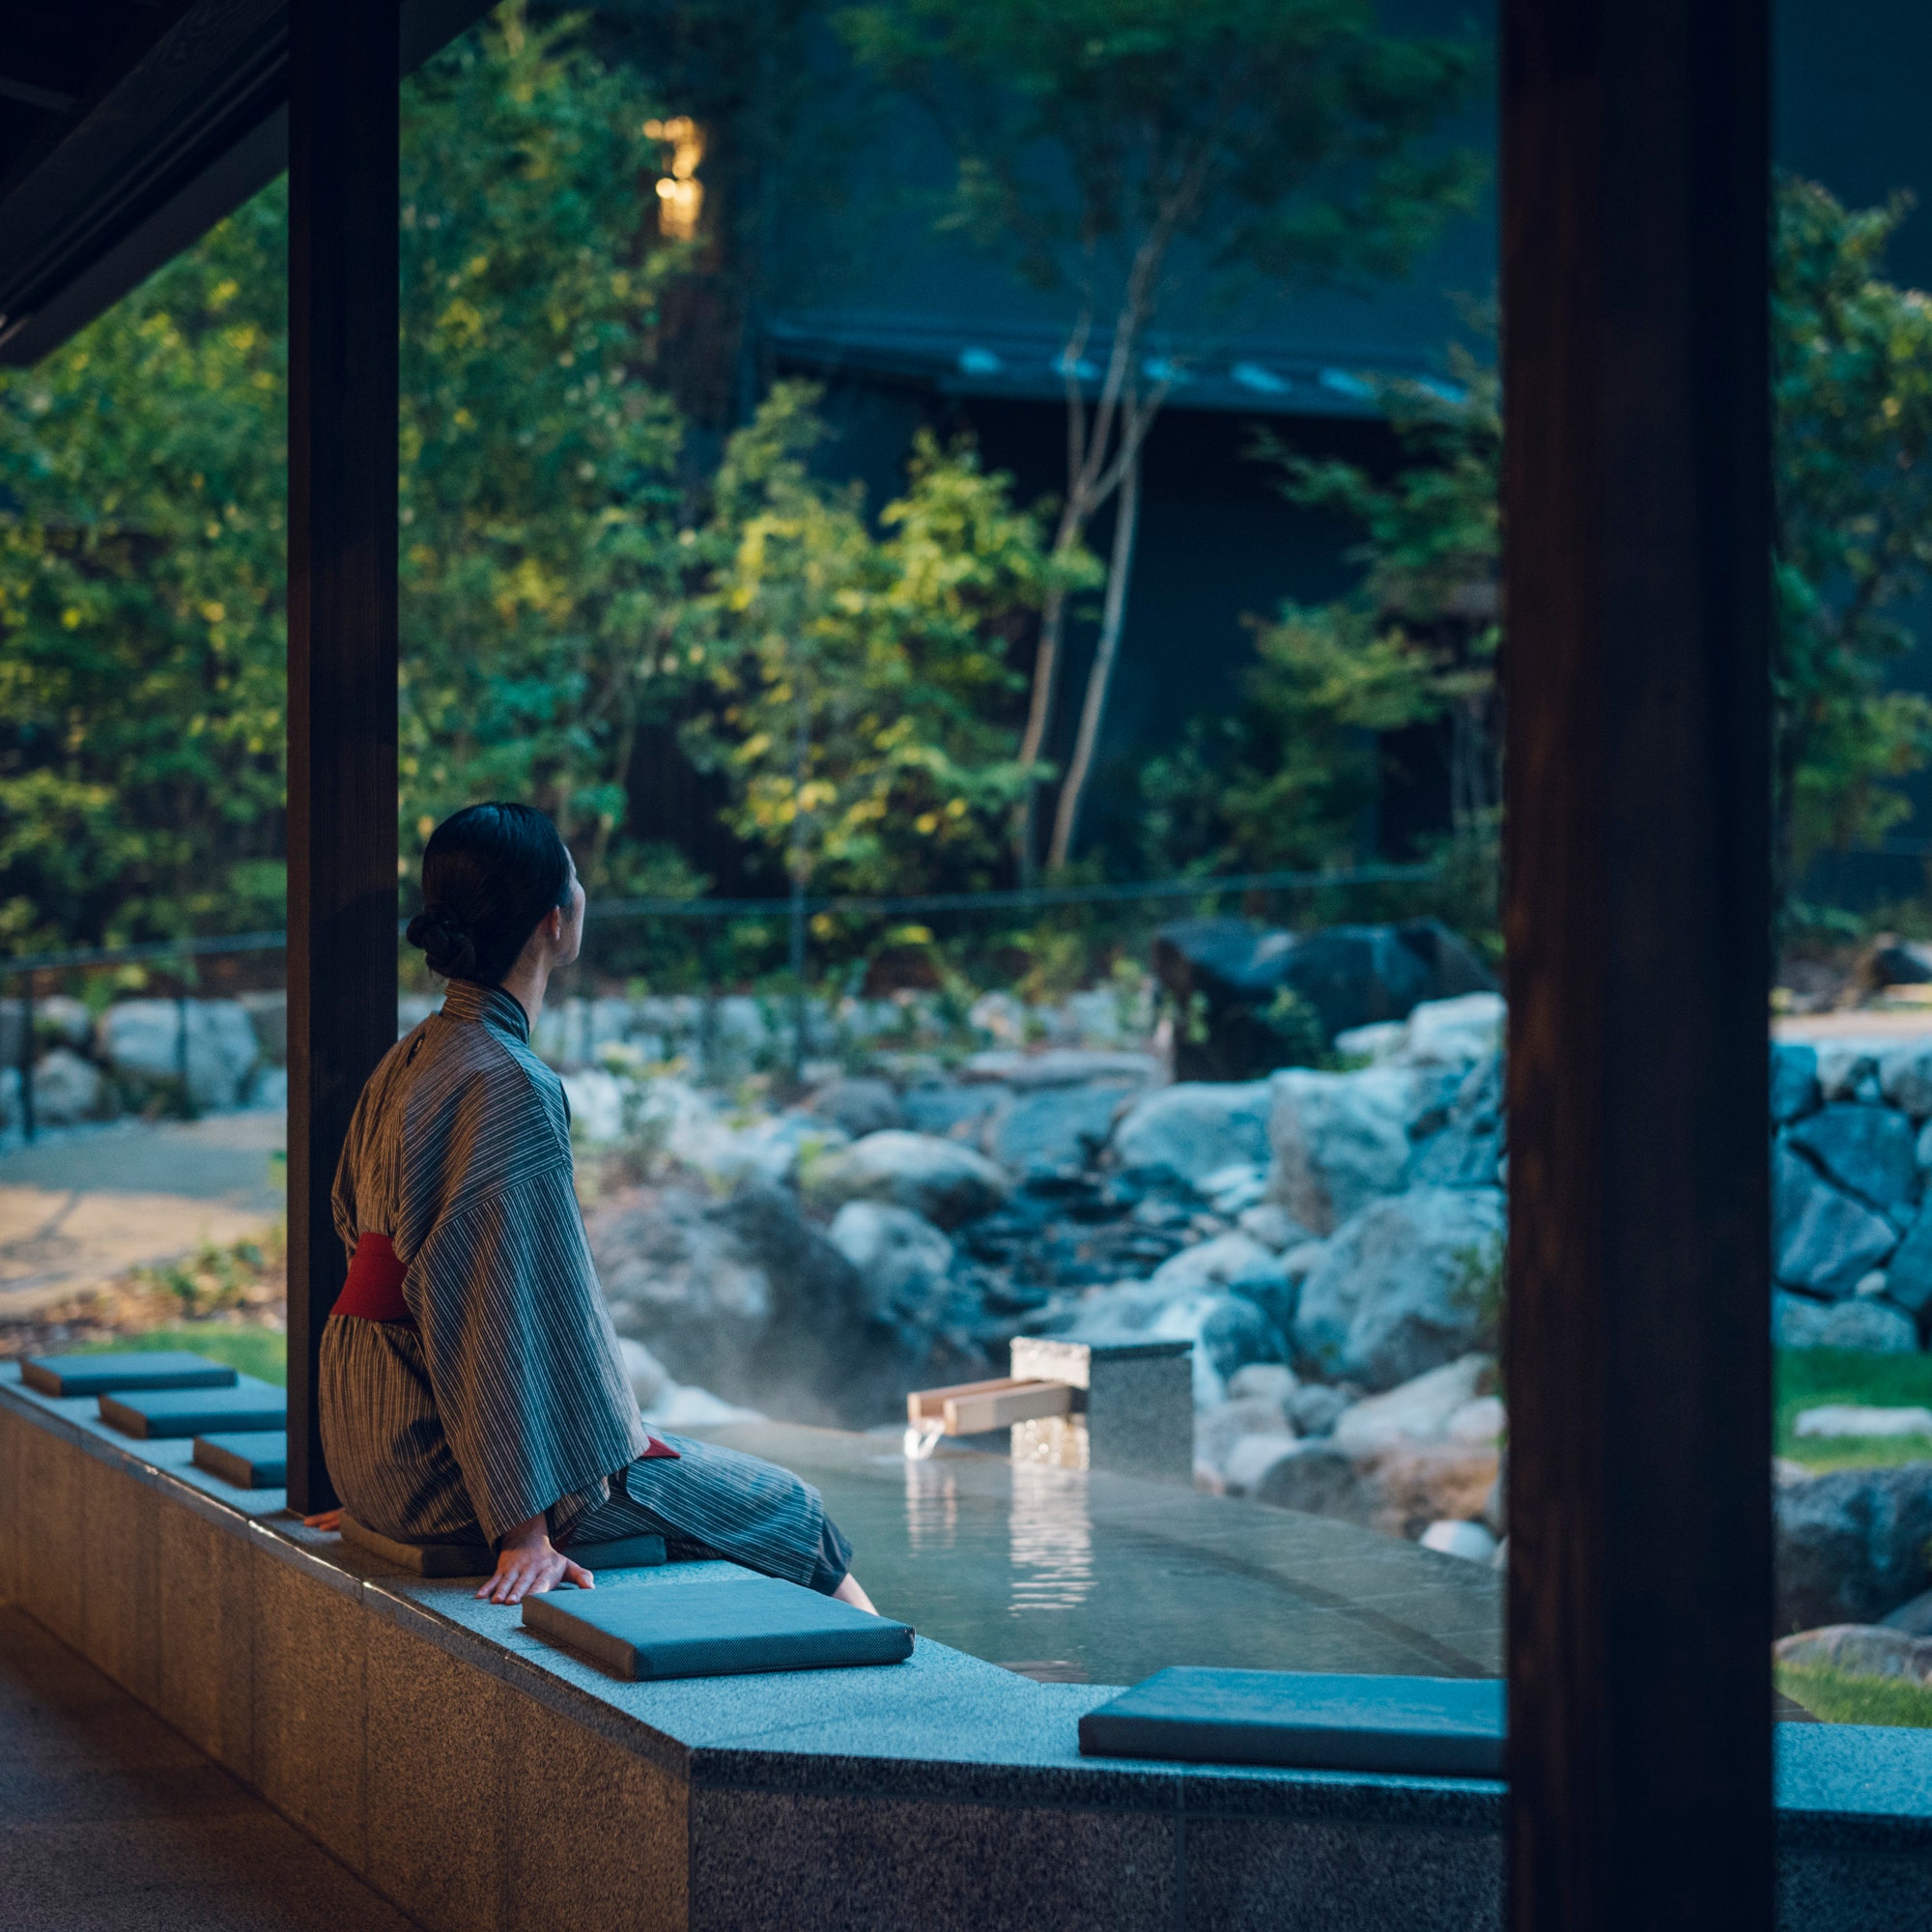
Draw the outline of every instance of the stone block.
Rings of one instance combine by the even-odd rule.
[[[501,1932],[511,1870],[522,1851],[506,1834],[514,1693],[497,1679],[454,1659],[417,1631],[380,1616],[366,1615],[367,1879],[435,1932]],[[554,1808],[568,1809],[575,1794],[549,1793]]]
[[[81,1637],[76,1647],[99,1669],[137,1697],[152,1704],[157,1695],[159,1663],[156,1605],[158,1552],[156,1518],[162,1505],[157,1490],[131,1478],[116,1463],[84,1454],[81,1460],[82,1523],[81,1551],[82,1573]]]
[[[583,1724],[511,1691],[505,1831],[517,1854],[509,1862],[503,1932],[683,1932],[687,1922],[688,1787],[679,1779]],[[557,1793],[569,1793],[569,1804],[557,1804]]]
[[[28,1422],[20,1428],[15,1482],[20,1507],[21,1554],[17,1571],[17,1601],[45,1628],[74,1648],[82,1647],[83,1466],[89,1460],[78,1446],[44,1427]]]
[[[923,1932],[992,1932],[1049,1926],[1055,1932],[1168,1932],[1177,1923],[1176,1824],[1172,1816],[1024,1806],[911,1802],[879,1795],[829,1798],[763,1791],[693,1788],[691,1795],[691,1932],[897,1932],[914,1923]]]
[[[158,1651],[156,1709],[208,1755],[248,1780],[254,1777],[255,1554],[245,1535],[181,1505],[163,1502],[157,1510],[158,1561],[156,1595]]]
[[[1194,1394],[1189,1344],[1174,1341],[1107,1343],[1019,1337],[1009,1346],[1010,1373],[1013,1377],[1064,1382],[1087,1392],[1084,1425],[1087,1440],[1087,1467],[1164,1481],[1192,1482],[1194,1428]]]
[[[1777,1932],[1922,1932],[1926,1919],[1926,1900],[1932,1893],[1932,1848],[1877,1852],[1863,1846],[1781,1846],[1777,1867],[1776,1915]]]
[[[1192,1932],[1276,1932],[1283,1927],[1321,1927],[1322,1932],[1499,1932],[1503,1922],[1503,1853],[1500,1834],[1493,1831],[1189,1816],[1185,1827],[1183,1924]]]
[[[367,1867],[365,1764],[365,1652],[370,1620],[362,1608],[359,1583],[273,1547],[274,1538],[254,1529],[252,1558],[256,1634],[252,1708],[255,1784],[268,1799],[353,1870],[363,1874]]]

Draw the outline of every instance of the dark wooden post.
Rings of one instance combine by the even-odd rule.
[[[396,0],[295,0],[290,9],[289,867],[289,1492],[294,1508],[316,1512],[334,1501],[321,1451],[315,1396],[319,1336],[346,1272],[328,1204],[335,1165],[358,1089],[396,1036],[397,856],[397,626],[398,40]]]
[[[1507,1371],[1511,1422],[1511,1924],[1519,1932],[1741,1932],[1772,1923],[1767,1094],[1769,479],[1767,334],[1767,7],[1764,0],[1505,0],[1503,63],[1504,360],[1506,397],[1510,1248]]]

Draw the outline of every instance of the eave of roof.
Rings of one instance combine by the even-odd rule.
[[[192,0],[187,6],[155,7],[152,37],[128,46],[87,93],[64,106],[57,91],[0,85],[0,113],[40,120],[0,186],[0,363],[22,367],[39,360],[280,173],[287,162],[288,0]],[[407,73],[487,11],[488,0],[401,0],[398,19],[403,70]],[[0,83],[7,80],[7,56],[0,50]]]
[[[1037,325],[988,323],[949,317],[822,311],[774,320],[768,332],[780,368],[832,378],[857,376],[960,396],[1057,402],[1065,396],[1065,334]],[[1408,352],[1364,343],[1346,348],[1226,338],[1186,342],[1156,340],[1143,359],[1141,389],[1167,383],[1166,408],[1258,415],[1374,418],[1385,413],[1379,388],[1388,382],[1422,382],[1445,396],[1458,393],[1435,367]],[[1088,347],[1075,373],[1084,393],[1096,395],[1109,346],[1102,338]]]

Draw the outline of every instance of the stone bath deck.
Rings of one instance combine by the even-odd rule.
[[[101,1428],[91,1402],[48,1400],[24,1389],[14,1368],[0,1369],[0,1589],[392,1902],[431,1928],[919,1928],[919,1932],[1173,1932],[1191,1927],[1413,1932],[1501,1924],[1503,1786],[1492,1780],[1307,1773],[1080,1757],[1077,1719],[1111,1694],[1104,1683],[1034,1682],[923,1633],[911,1662],[885,1668],[649,1683],[619,1682],[524,1632],[514,1613],[474,1602],[470,1584],[416,1579],[294,1521],[275,1493],[238,1492],[187,1464],[187,1443],[131,1442]],[[1789,1724],[1780,1741],[1780,1877],[1790,1932],[1918,1932],[1932,1887],[1932,1736]],[[674,1590],[714,1566],[612,1574],[604,1589]],[[1344,1572],[1313,1543],[1302,1592]],[[1131,1569],[1105,1583],[1133,1616]],[[1138,1533],[1158,1550],[1158,1492]],[[1406,1654],[1411,1637],[1384,1627],[1377,1638]],[[936,1626],[981,1613],[939,1605]]]

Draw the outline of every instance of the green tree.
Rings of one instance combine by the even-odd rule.
[[[809,385],[781,384],[727,447],[702,546],[712,566],[703,671],[712,700],[686,737],[699,762],[730,775],[732,829],[781,858],[795,887],[877,893],[986,884],[1001,852],[1003,824],[1025,780],[1015,754],[1017,727],[1002,721],[1017,682],[1007,654],[1058,580],[1036,518],[1010,506],[1008,478],[983,472],[970,447],[918,438],[903,496],[881,510],[877,535],[868,528],[858,488],[831,490],[810,476],[806,460],[822,434]]]
[[[663,867],[623,836],[627,780],[639,731],[663,691],[680,688],[680,627],[696,577],[676,478],[681,427],[647,368],[659,285],[681,252],[659,239],[652,184],[659,157],[634,80],[606,69],[571,41],[569,22],[531,28],[518,0],[430,62],[406,91],[403,128],[402,573],[402,805],[406,853],[449,810],[479,796],[515,796],[542,804],[563,830],[593,891],[639,890]]]
[[[1187,373],[1178,351],[1151,355],[1153,330],[1183,296],[1231,295],[1257,282],[1399,272],[1472,185],[1470,158],[1419,145],[1463,95],[1474,66],[1474,43],[1384,35],[1364,0],[888,0],[849,8],[842,23],[863,60],[928,106],[953,149],[959,177],[947,222],[1010,256],[1035,284],[1064,295],[1072,312],[1061,361],[1067,410],[1067,481],[1053,547],[1063,559],[1081,550],[1094,518],[1111,502],[1115,522],[1095,654],[1049,844],[1050,866],[1070,857],[1122,628],[1137,528],[1142,447],[1172,384]],[[1048,740],[1067,612],[1064,590],[1044,608],[1020,763],[1036,772]],[[1032,785],[1017,836],[1023,868],[1033,863]]]
[[[1922,767],[1932,753],[1932,706],[1919,695],[1888,688],[1888,668],[1914,640],[1897,609],[1922,587],[1932,556],[1932,300],[1881,278],[1884,248],[1910,206],[1904,195],[1878,209],[1848,212],[1817,184],[1788,178],[1778,184],[1772,342],[1776,449],[1776,859],[1781,902],[1790,898],[1818,851],[1874,840],[1911,810],[1891,781]]]
[[[280,921],[284,746],[285,201],[279,185],[266,191],[39,366],[0,375],[0,945],[14,952]]]
[[[1237,718],[1197,722],[1178,752],[1151,764],[1144,780],[1150,856],[1203,867],[1348,862],[1378,786],[1373,734],[1427,723],[1441,730],[1457,836],[1481,850],[1500,793],[1496,699],[1499,421],[1494,379],[1464,360],[1457,394],[1409,384],[1384,392],[1406,464],[1387,485],[1353,466],[1299,461],[1276,442],[1265,447],[1295,502],[1348,512],[1364,526],[1361,584],[1350,597],[1314,610],[1291,606],[1257,631],[1258,654]],[[1775,860],[1780,904],[1787,904],[1819,851],[1873,840],[1911,810],[1895,782],[1932,758],[1932,701],[1887,682],[1914,635],[1899,613],[1932,568],[1932,299],[1881,277],[1882,253],[1907,204],[1849,213],[1818,185],[1789,177],[1778,182],[1772,319],[1776,500],[1774,684],[1776,735]]]

